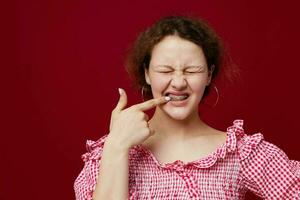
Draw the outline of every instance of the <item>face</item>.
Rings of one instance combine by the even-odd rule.
[[[166,36],[164,39],[154,46],[148,70],[145,70],[145,76],[147,83],[151,85],[153,97],[156,98],[163,96],[170,96],[173,100],[158,107],[166,113],[166,114],[175,119],[181,120],[185,119],[196,112],[198,112],[198,107],[199,103],[202,98],[205,88],[211,82],[211,74],[208,69],[207,63],[202,48],[190,41],[183,39],[178,36]]]

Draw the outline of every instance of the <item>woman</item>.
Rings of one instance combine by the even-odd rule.
[[[110,132],[95,142],[87,141],[87,153],[82,156],[86,164],[74,183],[74,187],[77,199],[92,199],[96,200],[109,199],[216,199],[244,199],[247,189],[265,199],[300,199],[300,162],[289,160],[282,150],[264,140],[262,134],[246,135],[243,130],[243,120],[235,120],[232,126],[228,127],[226,132],[219,131],[209,126],[202,121],[198,112],[199,103],[209,92],[211,84],[220,71],[223,55],[223,50],[219,38],[212,29],[203,20],[182,16],[162,18],[139,36],[132,51],[128,58],[127,69],[138,87],[142,89],[143,96],[148,101],[126,108],[127,100],[126,91],[119,89],[120,99],[112,113],[110,128]],[[144,112],[155,107],[155,112],[151,119]]]

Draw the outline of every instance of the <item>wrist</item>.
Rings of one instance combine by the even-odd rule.
[[[120,151],[125,152],[130,150],[130,146],[125,144],[117,139],[108,135],[108,136],[105,141],[105,144],[103,145],[110,147],[108,148],[112,148],[112,149]]]

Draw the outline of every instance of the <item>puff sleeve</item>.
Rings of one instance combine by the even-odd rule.
[[[74,183],[74,188],[76,200],[92,200],[93,190],[94,192],[97,181],[99,171],[99,167],[101,163],[101,157],[105,139],[108,135],[105,135],[96,141],[87,140],[86,145],[87,152],[81,157],[84,162],[84,166]]]
[[[240,158],[243,178],[246,188],[258,196],[264,199],[281,199],[300,200],[300,162],[298,161],[290,160],[282,150],[276,146],[264,140],[262,134],[258,133],[251,136],[247,136],[243,142],[240,152]]]

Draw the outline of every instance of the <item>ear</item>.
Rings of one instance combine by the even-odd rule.
[[[151,83],[149,75],[149,70],[145,68],[144,69],[145,75],[145,79],[147,83],[147,84],[151,85]]]
[[[208,73],[208,79],[207,86],[210,85],[212,77],[213,72],[215,68],[215,65],[212,65],[211,68]]]

